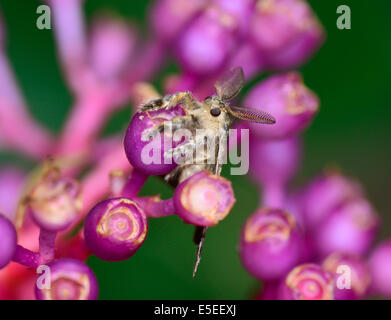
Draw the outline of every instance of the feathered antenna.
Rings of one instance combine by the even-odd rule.
[[[234,117],[239,119],[257,123],[264,124],[275,124],[276,122],[275,118],[269,114],[265,112],[259,110],[246,108],[241,107],[229,106],[228,111]]]

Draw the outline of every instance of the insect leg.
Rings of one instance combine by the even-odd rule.
[[[166,106],[169,103],[163,98],[157,98],[159,99],[154,99],[147,102],[139,106],[138,110],[141,112],[150,111],[154,111],[162,108]]]
[[[192,92],[186,91],[184,92],[179,92],[174,94],[170,96],[170,99],[167,107],[170,108],[170,107],[174,107],[180,104],[186,109],[194,109],[195,107],[196,102],[193,97],[191,93]]]

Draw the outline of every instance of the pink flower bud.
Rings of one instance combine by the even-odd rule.
[[[323,42],[325,37],[323,28],[306,1],[302,0],[258,0],[253,18],[251,23],[250,34],[266,61],[269,68],[277,69],[297,67],[310,58]]]
[[[146,237],[148,225],[147,219],[144,213],[135,202],[124,198],[113,198],[98,203],[88,214],[85,221],[84,231],[85,239],[87,245],[94,255],[105,261],[121,261],[130,258],[138,249],[143,243]]]
[[[281,298],[285,300],[333,300],[334,281],[332,275],[322,269],[319,265],[313,264],[304,264],[296,267],[287,275],[280,291]]]
[[[245,79],[249,80],[263,72],[266,67],[264,59],[252,41],[246,41],[241,45],[237,49],[233,54],[231,60],[230,58],[229,66],[228,70],[237,66],[241,66],[245,75]]]
[[[99,77],[105,80],[111,80],[119,75],[130,61],[132,53],[133,53],[136,45],[137,36],[134,30],[123,21],[119,19],[108,17],[100,17],[94,22],[92,31],[90,49],[90,57],[93,68]]]
[[[280,75],[275,75],[262,82],[251,90],[244,103],[245,106],[265,111],[273,115],[276,119],[276,123],[272,126],[260,126],[253,123],[248,123],[251,129],[258,137],[273,138],[284,138],[297,133],[308,127],[317,113],[319,106],[319,101],[316,95],[304,85],[301,75],[295,72],[291,72]]]
[[[194,0],[190,1],[186,0],[158,0],[160,1],[155,1],[150,11],[150,16],[149,18],[151,26],[156,36],[165,41],[172,41],[192,19],[195,15],[205,7],[207,0]]]
[[[238,20],[240,27],[241,32],[244,36],[247,32],[249,27],[249,22],[255,8],[255,0],[232,0],[228,1],[224,0],[212,0],[212,2],[221,8],[221,9],[235,17]]]
[[[230,181],[222,177],[213,175],[208,171],[202,171],[195,174],[178,185],[174,194],[174,198],[175,208],[179,217],[188,223],[200,226],[212,226],[216,224],[227,216],[235,202],[235,198]]]
[[[340,253],[335,252],[328,256],[324,261],[322,265],[323,269],[333,275],[335,280],[334,296],[336,300],[351,300],[364,298],[368,292],[371,281],[370,271],[365,261],[357,255]]]
[[[35,290],[36,298],[39,300],[96,300],[98,297],[98,285],[97,280],[92,270],[85,264],[77,260],[71,259],[59,259],[48,264],[50,274],[47,274],[47,278],[43,279],[41,284],[39,278],[36,282]],[[50,285],[49,287],[45,281],[50,281]],[[39,283],[43,286],[40,289],[38,285]],[[42,278],[45,275],[41,275]]]
[[[41,179],[33,189],[27,199],[28,204],[27,209],[31,215],[36,224],[45,230],[54,232],[66,229],[77,217],[81,210],[82,205],[80,185],[77,181],[70,178],[60,177],[58,171],[50,171]]]
[[[184,31],[174,49],[175,54],[184,70],[191,74],[204,75],[219,71],[223,66],[231,52],[235,47],[240,27],[240,23],[236,17],[218,6],[209,6],[202,14],[196,18],[188,28]]]
[[[128,159],[132,166],[146,174],[155,175],[161,175],[166,174],[171,171],[176,167],[176,163],[171,159],[167,159],[163,154],[176,145],[173,141],[172,136],[168,136],[163,133],[158,134],[152,138],[147,134],[160,126],[164,121],[169,120],[176,116],[186,115],[186,111],[180,106],[168,110],[164,108],[156,111],[139,112],[134,115],[128,127],[124,141],[125,152]]]
[[[4,268],[11,260],[15,252],[17,243],[17,237],[15,228],[13,224],[4,216],[0,212],[0,269]]]
[[[268,206],[279,206],[285,204],[284,195],[279,192],[285,189],[286,185],[296,172],[299,164],[300,150],[300,143],[298,138],[294,137],[278,140],[260,139],[256,137],[251,137],[250,144],[250,172],[255,181],[263,186],[264,200],[264,204]]]
[[[291,215],[281,210],[264,208],[259,210],[247,220],[242,231],[240,246],[240,257],[245,268],[254,276],[262,280],[275,280],[285,275],[299,260],[301,256],[302,246],[302,239],[296,226],[295,221]]]
[[[391,294],[391,240],[389,239],[377,246],[371,255],[369,260],[369,264],[371,272],[372,280],[372,287],[375,293],[391,298]]]
[[[333,252],[337,251],[361,255],[366,253],[373,241],[379,225],[379,217],[370,204],[364,199],[357,199],[346,204],[334,210],[327,219],[320,224],[313,232],[314,246],[319,256],[324,257]]]
[[[337,207],[354,199],[362,197],[361,186],[355,181],[336,172],[326,172],[312,181],[301,194],[300,206],[304,219],[306,229],[310,230],[320,224]]]

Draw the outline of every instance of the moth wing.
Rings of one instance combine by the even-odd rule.
[[[254,109],[252,109],[240,107],[231,106],[229,112],[231,115],[239,119],[257,123],[266,124],[275,124],[276,122],[275,118],[271,115],[266,112]]]
[[[215,88],[218,95],[222,100],[227,101],[233,99],[240,91],[243,87],[245,82],[244,77],[243,71],[241,67],[237,67],[232,69],[221,77],[215,84]]]

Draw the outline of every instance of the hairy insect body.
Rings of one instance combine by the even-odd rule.
[[[226,110],[228,106],[217,97],[209,97],[205,101],[201,102],[194,99],[190,92],[181,92],[173,95],[168,95],[160,99],[149,102],[141,107],[142,111],[156,110],[164,108],[171,108],[181,104],[187,115],[174,117],[171,120],[165,121],[157,128],[153,129],[154,132],[147,132],[145,136],[149,136],[163,132],[165,135],[173,133],[172,138],[177,141],[185,137],[185,141],[176,147],[166,152],[165,158],[173,157],[174,161],[178,163],[177,168],[165,177],[170,181],[174,180],[181,182],[196,173],[203,170],[207,170],[215,174],[220,174],[221,169],[226,153],[228,132],[233,120]],[[212,110],[215,110],[215,115],[212,114]],[[186,131],[181,131],[181,129],[186,129]]]

